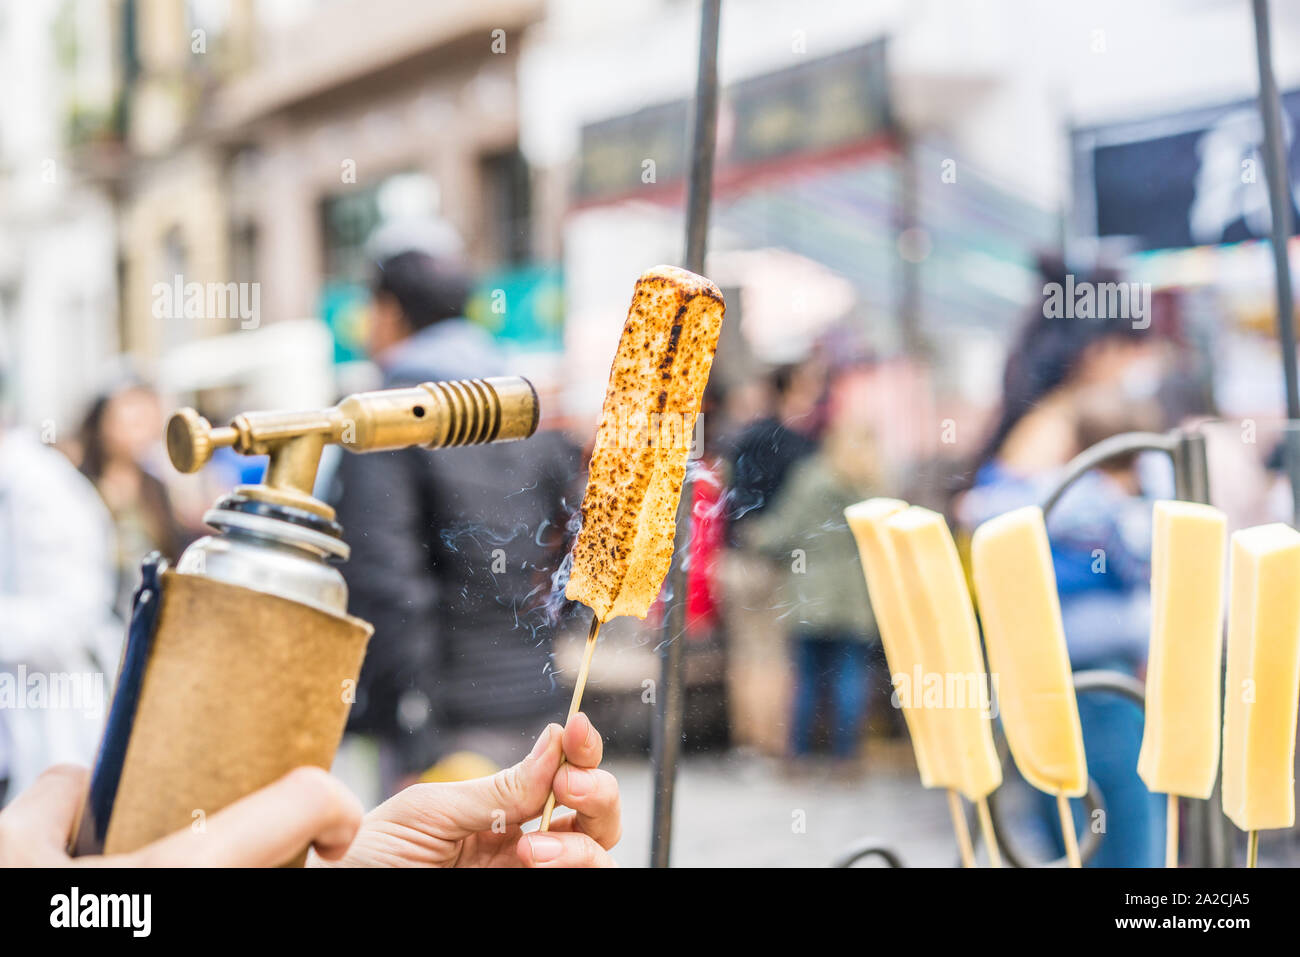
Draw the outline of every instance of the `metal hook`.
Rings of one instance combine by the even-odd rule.
[[[859,861],[869,857],[879,857],[890,868],[901,868],[906,867],[897,851],[873,837],[866,837],[858,840],[851,845],[835,859],[831,866],[837,868],[849,868]]]
[[[1089,670],[1075,673],[1072,680],[1077,694],[1098,693],[1113,693],[1127,698],[1143,708],[1145,699],[1143,682],[1122,672],[1102,670]],[[1006,861],[1013,867],[1067,867],[1068,863],[1064,857],[1041,863],[1030,863],[1010,839],[1008,831],[1002,821],[998,797],[999,791],[995,790],[987,799],[995,839]],[[1089,830],[1084,835],[1079,847],[1081,860],[1086,863],[1100,849],[1102,834]],[[1088,815],[1104,808],[1104,796],[1095,782],[1090,777],[1087,794],[1083,798]],[[998,734],[998,752],[1004,768],[1008,765],[1009,750],[1003,734]],[[972,834],[979,835],[979,829],[972,827]]]

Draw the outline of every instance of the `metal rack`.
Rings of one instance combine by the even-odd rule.
[[[1119,694],[1142,706],[1144,699],[1143,684],[1131,676],[1118,672],[1093,670],[1074,673],[1073,680],[1076,694],[1101,693]],[[1065,858],[1039,863],[1031,862],[1011,838],[1002,818],[997,789],[987,799],[996,841],[1005,862],[1012,867],[1065,867],[1069,864]],[[878,857],[889,867],[906,867],[900,852],[875,837],[866,837],[854,842],[833,861],[832,867],[848,868],[867,858]],[[1090,831],[1084,835],[1079,847],[1081,859],[1086,862],[1097,852],[1103,839],[1101,834]],[[1104,807],[1103,798],[1094,781],[1089,780],[1089,789],[1083,800],[1089,813]],[[1004,735],[997,734],[998,757],[1004,767],[1008,764],[1009,752]],[[980,831],[975,813],[972,809],[967,812],[967,827],[976,842]]]
[[[1178,429],[1165,433],[1132,432],[1115,435],[1083,451],[1066,465],[1060,478],[1041,503],[1045,514],[1049,514],[1067,491],[1081,476],[1114,458],[1142,451],[1154,451],[1168,455],[1173,465],[1177,499],[1209,504],[1208,464],[1204,434],[1194,429]],[[1219,810],[1219,793],[1217,784],[1209,801],[1188,800],[1187,826],[1190,838],[1182,844],[1188,866],[1222,867],[1228,864],[1228,823]],[[1135,677],[1119,672],[1094,670],[1074,673],[1074,686],[1077,694],[1118,694],[1144,707],[1144,686]],[[1065,859],[1036,863],[1029,862],[1010,838],[995,791],[988,800],[995,841],[1007,862],[1016,867],[1036,866],[1065,867]],[[836,860],[836,866],[847,866],[873,853],[902,867],[900,855],[882,844],[863,840],[854,845]],[[1080,845],[1081,858],[1086,862],[1099,848],[1103,835],[1088,832]],[[1104,806],[1104,796],[1090,779],[1088,793],[1084,799],[1090,811]],[[1005,767],[1008,755],[1005,740],[999,735],[999,754]],[[969,826],[973,835],[981,833],[972,816]]]
[[[1196,429],[1176,429],[1166,433],[1132,432],[1110,437],[1085,450],[1067,464],[1060,479],[1042,502],[1044,513],[1049,514],[1072,484],[1088,472],[1114,458],[1142,451],[1156,451],[1168,455],[1173,465],[1176,497],[1181,500],[1209,504],[1208,462],[1204,435]],[[1188,866],[1221,867],[1228,865],[1228,823],[1220,811],[1218,784],[1207,801],[1188,799],[1187,827],[1189,840],[1183,842],[1184,856]],[[1090,693],[1107,691],[1122,694],[1144,705],[1142,684],[1126,675],[1110,672],[1079,672],[1075,677],[1076,691]],[[995,800],[990,802],[994,834],[1000,847],[1007,851],[1007,831],[999,816]],[[1007,856],[1014,859],[1014,849]]]

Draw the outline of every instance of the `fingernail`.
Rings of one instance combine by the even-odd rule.
[[[579,797],[586,795],[592,788],[592,777],[589,771],[571,766],[566,767],[568,789],[572,796]]]
[[[531,858],[537,862],[547,862],[553,860],[559,856],[563,846],[561,841],[556,838],[544,835],[531,835],[529,839]]]

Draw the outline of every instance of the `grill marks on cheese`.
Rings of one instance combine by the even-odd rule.
[[[725,307],[720,291],[708,280],[682,269],[658,265],[639,278],[611,371],[582,505],[582,525],[573,550],[573,563],[565,597],[591,606],[600,622],[623,614],[643,619],[659,590],[673,555],[676,513],[684,479],[689,443],[713,360]]]

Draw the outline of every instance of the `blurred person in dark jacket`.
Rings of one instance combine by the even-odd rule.
[[[336,480],[337,514],[353,553],[343,569],[350,591],[351,611],[375,625],[348,727],[379,739],[382,786],[388,793],[437,762],[436,778],[471,776],[517,761],[556,709],[556,692],[550,669],[552,631],[542,606],[550,590],[550,574],[563,550],[564,495],[579,466],[573,449],[556,433],[542,432],[525,442],[437,451],[418,449],[341,457]],[[491,336],[462,316],[471,286],[468,271],[456,258],[409,250],[380,259],[374,279],[369,349],[387,388],[438,380],[500,375],[506,372]]]
[[[776,497],[794,465],[816,450],[816,410],[824,388],[824,372],[818,363],[810,362],[780,366],[771,373],[770,384],[776,402],[772,414],[753,422],[737,436],[731,457],[732,465],[731,490],[728,513],[735,530],[747,518],[756,517]]]

